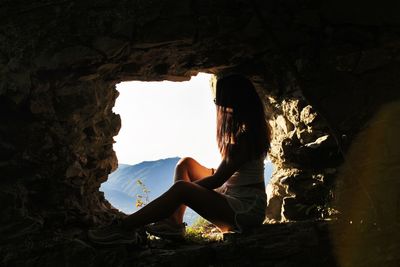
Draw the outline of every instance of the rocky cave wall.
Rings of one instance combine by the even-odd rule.
[[[0,30],[0,112],[1,220],[3,225],[10,225],[3,234],[6,239],[19,229],[28,225],[33,232],[48,227],[64,228],[73,226],[80,228],[108,221],[121,214],[111,208],[98,189],[118,163],[112,148],[113,139],[120,127],[120,117],[111,111],[118,93],[115,89],[115,83],[130,80],[165,80],[182,81],[199,72],[217,73],[230,70],[248,75],[256,85],[266,104],[273,133],[270,157],[277,167],[269,187],[268,218],[275,220],[296,220],[327,217],[334,208],[330,204],[335,195],[334,185],[338,170],[353,139],[381,105],[399,97],[400,21],[397,15],[398,4],[382,4],[377,8],[360,1],[294,1],[160,1],[86,1],[36,2],[5,1],[0,11],[2,23]]]

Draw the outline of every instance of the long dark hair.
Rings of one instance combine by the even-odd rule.
[[[267,123],[263,105],[256,91],[254,86],[250,80],[243,76],[238,74],[232,74],[216,80],[216,95],[215,102],[217,106],[217,142],[222,157],[229,160],[236,153],[232,153],[235,148],[239,148],[239,153],[245,153],[245,159],[250,160],[265,157],[270,145],[270,131]]]

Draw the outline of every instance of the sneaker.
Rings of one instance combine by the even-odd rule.
[[[169,222],[165,220],[147,225],[144,227],[147,232],[152,235],[159,237],[168,239],[179,240],[183,239],[185,235],[185,231],[186,223],[183,223],[179,225],[174,224]]]
[[[96,244],[103,245],[108,245],[129,244],[137,244],[141,243],[142,239],[140,235],[135,231],[128,231],[124,229],[118,225],[111,225],[103,227],[97,229],[93,229],[88,231],[88,236],[89,240]]]

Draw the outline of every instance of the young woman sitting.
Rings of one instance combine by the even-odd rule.
[[[246,77],[236,74],[217,79],[215,100],[217,117],[217,141],[222,158],[220,165],[216,170],[205,167],[192,158],[184,158],[178,162],[175,170],[174,183],[165,193],[136,212],[126,217],[119,224],[88,231],[88,236],[92,242],[103,244],[130,243],[135,241],[137,237],[135,229],[144,226],[147,232],[154,235],[167,238],[178,238],[183,236],[185,231],[183,216],[187,205],[224,232],[229,231],[240,232],[262,224],[265,217],[266,199],[264,180],[264,162],[270,143],[270,134],[264,111],[263,105],[252,83]]]

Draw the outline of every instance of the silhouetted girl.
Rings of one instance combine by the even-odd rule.
[[[169,238],[177,238],[183,236],[185,229],[183,216],[187,205],[203,217],[214,224],[223,231],[232,231],[241,232],[246,229],[262,224],[265,217],[266,199],[264,180],[264,160],[269,149],[270,133],[266,120],[263,105],[252,83],[242,75],[232,74],[217,80],[215,101],[217,114],[217,140],[222,159],[218,169],[204,167],[192,158],[182,158],[176,166],[174,178],[175,183],[165,193],[136,212],[126,217],[120,224],[89,231],[89,238],[94,242],[104,244],[129,243],[134,242],[137,237],[135,229],[144,226],[149,233],[157,236]]]

